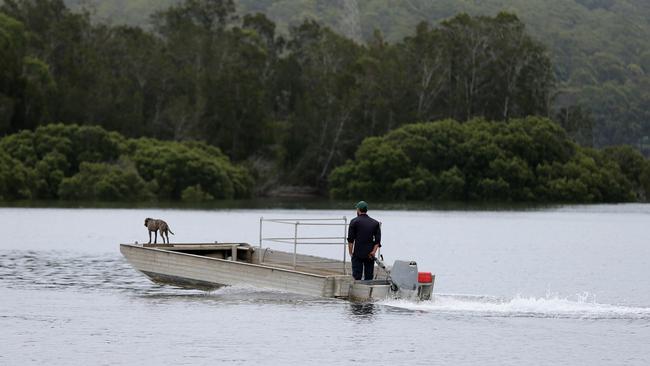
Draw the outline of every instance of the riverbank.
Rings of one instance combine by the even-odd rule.
[[[332,200],[320,197],[288,198],[265,198],[233,200],[220,200],[205,202],[166,201],[144,201],[140,202],[126,201],[111,202],[97,201],[27,200],[0,202],[0,207],[9,208],[60,208],[135,209],[139,208],[156,209],[204,210],[255,209],[284,209],[295,210],[299,209],[314,210],[348,210],[353,211],[355,201],[345,200]],[[580,207],[586,205],[568,205],[556,203],[510,203],[488,202],[422,202],[418,201],[384,202],[370,201],[370,210],[413,211],[524,211],[546,209],[568,206]]]

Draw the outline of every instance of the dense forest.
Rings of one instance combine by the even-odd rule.
[[[650,38],[650,3],[646,0],[480,0],[467,1],[447,0],[236,0],[240,14],[261,12],[276,23],[280,32],[288,34],[291,26],[301,23],[305,18],[315,19],[334,30],[358,42],[372,42],[378,29],[389,42],[399,42],[405,37],[412,35],[417,24],[425,20],[434,26],[460,13],[493,16],[504,10],[518,15],[527,26],[531,34],[549,49],[554,66],[554,73],[557,83],[554,93],[553,117],[560,122],[584,145],[599,147],[615,144],[630,144],[642,150],[647,156],[650,152]],[[77,10],[84,6],[92,11],[96,19],[135,25],[150,25],[149,14],[175,4],[181,0],[65,0]]]
[[[120,134],[123,139],[157,144],[159,140],[175,141],[172,155],[198,140],[204,154],[234,161],[215,165],[224,177],[233,168],[239,178],[228,178],[233,189],[200,180],[161,185],[157,173],[139,167],[137,156],[127,152],[89,161],[69,155],[71,168],[57,172],[54,187],[49,183],[20,192],[15,189],[4,197],[82,198],[109,197],[96,187],[78,197],[69,197],[68,192],[84,192],[79,187],[100,176],[127,180],[145,189],[126,189],[148,196],[175,199],[186,197],[225,198],[249,196],[255,179],[255,195],[281,184],[312,186],[345,197],[338,174],[331,171],[359,153],[358,146],[410,123],[450,119],[463,123],[478,118],[498,122],[483,123],[486,144],[490,133],[499,133],[485,126],[534,115],[554,118],[568,133],[567,138],[587,146],[628,141],[636,145],[644,124],[636,120],[607,120],[612,130],[603,131],[595,109],[576,98],[565,98],[569,80],[557,72],[562,66],[544,43],[530,35],[524,23],[515,14],[503,12],[490,16],[455,15],[438,23],[414,23],[401,39],[388,30],[350,32],[348,26],[334,24],[339,33],[312,19],[273,21],[263,14],[244,14],[242,9],[274,13],[255,1],[186,0],[154,12],[146,27],[96,22],[90,12],[71,11],[61,0],[4,0],[0,8],[0,134],[7,135],[0,146],[4,151],[2,169],[23,164],[26,177],[38,173],[37,162],[54,163],[48,152],[26,160],[16,154],[23,149],[15,140],[29,131],[50,131],[44,126],[56,121],[72,125],[93,125]],[[625,186],[619,195],[593,191],[573,199],[544,195],[536,191],[512,199],[588,201],[627,200],[641,192],[639,177],[619,180],[616,171],[624,168],[611,159],[601,167],[613,174],[612,182]],[[613,105],[638,117],[638,111],[604,93],[605,101],[589,96],[601,109]],[[113,177],[116,170],[136,164],[135,174],[120,178]],[[472,189],[452,199],[481,199]],[[326,11],[325,3],[306,1],[317,8]],[[421,197],[403,196],[407,198],[446,198],[435,194]],[[627,140],[616,137],[620,131],[629,131]],[[609,82],[595,82],[597,88],[606,87]],[[639,128],[630,130],[625,126],[633,122]],[[600,141],[599,133],[613,140]],[[363,8],[360,3],[347,14]],[[628,86],[627,75],[619,81]],[[328,177],[338,182],[330,187]],[[583,86],[573,91],[583,94]],[[5,170],[0,176],[11,177]]]

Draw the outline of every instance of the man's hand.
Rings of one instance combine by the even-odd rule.
[[[378,242],[377,244],[375,244],[373,248],[369,254],[368,257],[371,259],[373,259],[380,246]]]

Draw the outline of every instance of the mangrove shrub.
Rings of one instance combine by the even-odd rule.
[[[349,199],[366,198],[390,200],[481,200],[571,202],[616,202],[633,200],[639,195],[645,195],[648,162],[639,152],[627,147],[619,147],[601,151],[580,147],[570,140],[565,131],[556,123],[541,117],[528,117],[507,122],[493,122],[482,119],[474,119],[465,123],[450,120],[406,125],[383,136],[365,139],[356,152],[354,159],[335,169],[329,177],[331,197]]]
[[[253,180],[245,168],[233,165],[219,149],[200,142],[166,142],[149,138],[129,139],[115,132],[108,132],[101,127],[55,124],[42,126],[33,131],[23,131],[0,138],[0,196],[3,200],[20,199],[119,200],[144,200],[154,198],[168,200],[182,199],[184,193],[193,199],[245,198],[250,196]]]

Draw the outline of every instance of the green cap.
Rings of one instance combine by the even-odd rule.
[[[366,210],[368,209],[368,205],[367,202],[363,201],[359,201],[355,206],[357,209]]]

